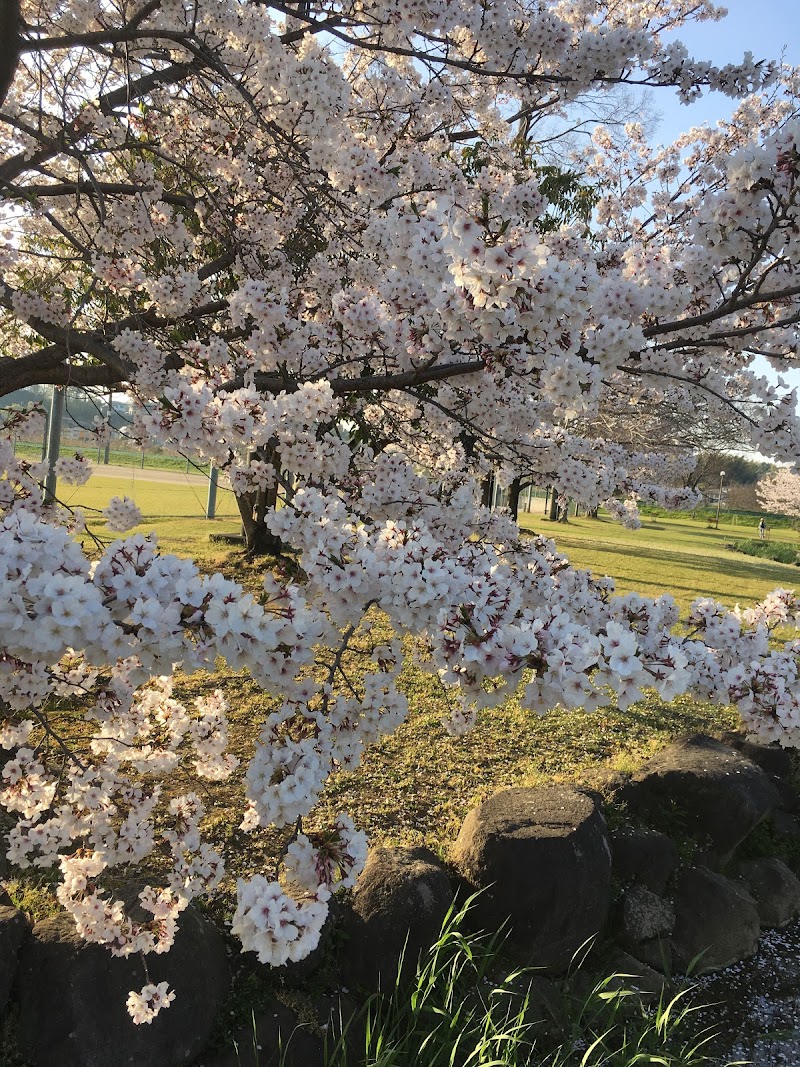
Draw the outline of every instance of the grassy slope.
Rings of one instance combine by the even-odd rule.
[[[685,699],[668,706],[653,697],[625,713],[609,707],[594,714],[554,712],[543,719],[522,711],[513,699],[499,710],[482,713],[472,734],[460,739],[449,738],[440,722],[447,707],[436,681],[408,660],[402,681],[412,706],[408,721],[394,734],[368,752],[358,772],[339,774],[329,785],[316,812],[320,820],[345,809],[379,841],[424,843],[444,854],[469,806],[505,785],[588,777],[601,765],[622,767],[636,764],[677,734],[704,729],[721,730],[736,727],[736,713]],[[714,530],[685,518],[648,520],[640,531],[627,531],[607,520],[575,519],[567,526],[544,523],[536,515],[529,517],[578,564],[617,578],[621,592],[633,589],[652,595],[671,590],[685,611],[696,594],[715,597],[728,604],[755,602],[777,585],[790,585],[797,577],[796,568],[733,555],[724,545],[732,539],[733,527]],[[195,555],[207,566],[221,566],[248,584],[258,580],[258,570],[206,539],[207,525],[192,520],[162,518],[142,528],[156,528],[164,549]],[[201,677],[184,682],[186,697],[218,684],[234,689],[234,725],[238,754],[246,760],[257,726],[272,704],[245,676],[225,671],[223,677]],[[241,844],[230,809],[216,818],[217,832],[234,854]],[[221,522],[214,529],[234,529],[236,524]]]
[[[499,709],[482,713],[474,730],[466,738],[450,739],[440,722],[448,707],[436,680],[408,659],[402,679],[412,710],[406,723],[393,735],[368,751],[357,773],[339,773],[326,788],[313,822],[345,809],[377,840],[424,844],[444,854],[470,806],[506,785],[591,777],[598,768],[632,766],[679,734],[703,729],[722,730],[736,727],[736,712],[684,699],[667,706],[653,696],[625,714],[610,706],[593,714],[554,711],[543,719],[521,710],[513,699]],[[637,589],[650,595],[672,590],[685,610],[696,594],[716,597],[730,605],[752,603],[777,585],[791,585],[797,577],[797,568],[734,555],[724,548],[733,529],[710,530],[685,518],[649,520],[641,531],[626,531],[607,520],[574,519],[568,526],[555,526],[531,516],[540,531],[552,536],[577,564],[617,578],[620,590]],[[234,532],[238,525],[233,519],[207,520],[173,516],[192,504],[194,488],[140,483],[137,500],[160,514],[140,528],[157,530],[162,549],[196,557],[205,568],[219,568],[251,587],[258,584],[262,566],[244,563],[240,554],[208,541],[208,532]],[[226,669],[179,680],[177,695],[187,701],[220,685],[231,700],[233,750],[247,762],[260,724],[274,704],[244,673]],[[275,849],[275,835],[266,834],[261,841],[239,834],[240,782],[210,786],[220,808],[209,816],[216,842],[225,849],[232,874],[250,866],[258,854],[267,857]],[[175,791],[192,788],[191,775],[174,775]],[[109,489],[93,479],[98,504]],[[75,494],[86,502],[92,483]],[[409,653],[415,642],[406,637]]]
[[[128,496],[134,499],[147,519],[140,529],[145,532],[165,526],[171,546],[168,550],[184,555],[194,554],[197,541],[203,542],[208,520],[204,519],[207,495],[206,485],[193,481],[166,483],[147,480],[147,473],[132,467],[130,476],[110,477],[95,473],[85,486],[73,487],[60,483],[58,487],[58,498],[69,506],[98,509],[104,507],[112,496]],[[214,525],[226,532],[236,532],[239,523],[229,521],[239,514],[233,494],[227,488],[219,487],[217,497],[217,515],[228,521]],[[202,527],[196,522],[186,524],[184,528],[161,523],[163,519],[190,517],[203,520]]]
[[[573,519],[566,525],[544,521],[538,514],[524,514],[521,519],[522,526],[552,538],[575,565],[614,577],[620,592],[636,591],[651,597],[670,591],[684,611],[696,596],[713,597],[732,607],[736,603],[746,606],[763,598],[770,590],[779,586],[792,587],[799,581],[796,567],[763,560],[743,559],[725,546],[741,535],[741,528],[721,522],[718,530],[683,515],[668,518],[644,519],[641,530],[626,530],[607,518],[592,519],[586,518]],[[781,530],[781,540],[800,544],[797,532]]]
[[[597,782],[597,770],[631,768],[679,734],[701,730],[720,731],[736,727],[736,712],[684,698],[668,705],[652,696],[624,714],[612,706],[594,713],[553,711],[543,719],[522,711],[513,699],[496,711],[482,713],[473,732],[461,739],[449,738],[440,722],[447,707],[435,680],[407,659],[402,681],[412,709],[405,725],[367,752],[359,770],[332,778],[308,824],[323,823],[334,813],[347,810],[370,835],[373,843],[424,844],[445,857],[469,808],[504,786],[564,780]],[[576,564],[616,578],[620,591],[635,589],[651,594],[672,590],[685,610],[696,594],[714,596],[729,604],[752,602],[776,586],[794,584],[797,568],[731,554],[724,547],[738,532],[723,525],[718,532],[686,519],[646,520],[643,530],[626,531],[606,520],[573,519],[568,526],[556,526],[525,515],[524,524],[552,537]],[[219,919],[232,915],[235,876],[260,870],[270,872],[281,841],[274,831],[245,836],[237,829],[241,818],[241,778],[261,722],[274,704],[244,673],[223,667],[215,673],[178,678],[175,696],[187,701],[221,686],[231,704],[231,743],[243,763],[232,782],[208,785],[202,792],[208,805],[207,836],[224,853],[229,875],[211,909]],[[200,519],[205,495],[195,487],[96,477],[86,487],[75,491],[71,503],[102,507],[111,494],[133,494],[149,517],[141,531],[156,530],[163,550],[195,557],[206,570],[218,568],[252,588],[258,584],[264,564],[249,564],[229,548],[208,542],[209,532],[236,532],[239,523],[234,518]],[[56,872],[32,871],[10,888],[16,902],[40,918],[54,907],[47,886]],[[175,794],[197,788],[190,766],[170,776],[168,791]],[[248,993],[236,993],[236,1020],[249,1018]],[[221,498],[232,514],[233,501],[226,493]],[[406,637],[409,653],[415,642]]]

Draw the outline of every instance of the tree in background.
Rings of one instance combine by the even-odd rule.
[[[781,468],[777,472],[758,482],[757,489],[758,498],[763,508],[769,512],[796,518],[800,517],[800,476],[793,474],[788,468]]]
[[[635,525],[638,499],[676,507],[697,497],[675,483],[675,454],[609,440],[586,429],[612,401],[631,407],[643,396],[725,407],[747,430],[749,446],[782,461],[797,456],[800,439],[794,392],[753,372],[754,351],[778,368],[793,365],[800,312],[798,73],[753,59],[716,69],[663,37],[690,17],[719,18],[709,0],[431,2],[395,5],[329,0],[300,5],[229,0],[128,0],[99,7],[79,0],[23,2],[19,67],[0,113],[4,133],[0,384],[3,394],[39,383],[123,389],[141,405],[136,432],[199,454],[226,470],[252,521],[302,554],[299,578],[266,576],[258,595],[171,555],[140,533],[97,548],[91,563],[73,535],[84,518],[41,497],[41,467],[15,458],[9,436],[41,413],[10,412],[0,445],[1,745],[9,750],[0,800],[18,818],[7,842],[12,861],[60,868],[59,898],[84,936],[120,954],[166,950],[187,901],[219,884],[225,862],[203,839],[199,790],[168,798],[157,782],[181,768],[195,779],[224,780],[234,772],[223,691],[211,690],[186,707],[172,693],[174,670],[247,669],[271,700],[245,773],[244,829],[284,828],[280,868],[240,879],[233,929],[264,963],[299,959],[316,945],[332,891],[352,884],[365,858],[365,839],[344,814],[315,836],[302,824],[331,773],[357,767],[365,746],[395,729],[405,716],[400,635],[414,633],[455,709],[447,728],[457,733],[513,692],[530,711],[634,703],[652,685],[665,700],[683,692],[737,706],[751,731],[797,745],[800,675],[796,647],[770,648],[770,628],[796,619],[798,602],[781,590],[741,615],[698,597],[681,635],[672,597],[621,596],[481,504],[480,485],[492,469],[506,485],[518,475]],[[652,151],[639,124],[597,126],[573,171],[592,192],[586,219],[562,212],[565,174],[537,156],[537,140],[586,96],[619,85],[658,86],[689,101],[708,87],[743,100],[729,121]],[[107,873],[156,856],[170,875],[139,896],[152,921],[137,922],[104,886]],[[149,1022],[173,995],[149,984],[128,1000],[135,1021]],[[132,501],[112,500],[103,512],[107,531],[123,532],[142,519]],[[399,640],[376,644],[371,612],[386,615]],[[80,482],[91,472],[83,459],[59,460],[61,477]],[[0,83],[14,65],[15,34],[0,54]],[[287,507],[274,506],[286,470],[295,491]],[[75,714],[94,731],[84,745],[72,740]]]

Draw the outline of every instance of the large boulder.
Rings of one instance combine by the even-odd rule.
[[[740,884],[706,868],[688,867],[680,870],[675,880],[674,904],[675,910],[675,925],[672,937],[673,960],[677,969],[686,970],[693,963],[693,974],[699,974],[720,970],[755,953],[758,947],[760,924],[756,903]]]
[[[140,957],[115,958],[107,948],[85,942],[76,932],[74,921],[65,913],[37,923],[20,954],[19,981],[20,1003],[20,1046],[29,1060],[40,1067],[166,1067],[190,1063],[206,1044],[217,1010],[229,988],[229,971],[223,937],[191,905],[182,914],[174,946],[169,952],[146,957],[151,983],[167,982],[177,998],[149,1024],[135,1025],[127,1013],[126,1002],[129,991],[139,991],[147,982]]]
[[[768,775],[750,760],[714,739],[700,734],[672,745],[645,763],[633,777],[626,790],[626,799],[630,807],[641,816],[663,823],[665,819],[694,838],[701,847],[703,864],[717,867],[727,862],[736,848],[764,818],[777,807],[779,800],[778,790]]]
[[[343,911],[342,926],[345,938],[340,954],[340,970],[350,985],[356,983],[371,990],[393,988],[397,980],[399,961],[403,958],[403,976],[413,974],[419,955],[437,939],[444,919],[453,901],[453,892],[446,869],[433,853],[424,848],[379,848],[371,851],[354,890],[350,912]]]
[[[221,1054],[205,1054],[197,1067],[324,1067],[325,1062],[323,1040],[301,1023],[295,1012],[277,1000],[273,1000],[237,1032],[230,1041],[231,1048]]]
[[[486,930],[498,930],[511,920],[507,949],[514,957],[531,965],[558,971],[565,970],[578,950],[605,926],[611,899],[611,854],[605,821],[588,794],[572,787],[556,786],[544,788],[516,788],[499,793],[469,812],[453,848],[452,859],[469,885],[482,891],[475,904],[475,922]]]
[[[738,863],[731,873],[744,883],[747,890],[755,901],[762,927],[768,928],[785,926],[800,913],[800,881],[784,862],[774,857],[766,857]]]
[[[651,829],[623,825],[611,833],[612,863],[614,875],[624,884],[639,883],[655,893],[663,892],[670,877],[678,865],[679,859],[677,847],[672,839],[667,835]]]
[[[0,1012],[5,1008],[17,971],[19,950],[30,934],[31,926],[25,914],[12,906],[0,905]]]
[[[672,934],[675,922],[675,911],[671,902],[655,894],[642,885],[633,885],[626,892],[623,899],[621,930],[624,942],[632,947],[641,942]]]

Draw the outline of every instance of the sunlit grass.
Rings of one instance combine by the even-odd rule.
[[[797,567],[754,558],[745,558],[725,547],[742,535],[742,528],[722,521],[718,530],[684,515],[667,518],[645,519],[640,530],[627,530],[605,517],[571,519],[567,525],[545,521],[539,514],[521,515],[521,526],[553,539],[574,565],[589,569],[597,576],[608,575],[614,578],[619,592],[636,591],[651,597],[670,592],[685,612],[696,596],[712,597],[732,607],[737,603],[746,606],[758,601],[776,587],[794,587],[800,579]],[[781,539],[796,544],[799,536],[792,530],[780,530]]]
[[[163,518],[195,518],[195,524],[172,532],[172,540],[185,542],[184,555],[190,555],[197,540],[201,539],[215,520],[206,520],[207,483],[194,476],[182,476],[180,472],[170,474],[174,481],[156,481],[148,478],[148,473],[132,468],[129,474],[114,477],[95,473],[85,486],[71,487],[59,482],[58,499],[71,508],[80,507],[97,511],[103,508],[113,496],[128,496],[136,502],[145,517],[145,521],[139,529],[145,532],[161,527]],[[234,532],[238,527],[238,512],[235,499],[231,491],[222,486],[218,488],[216,513],[220,518],[228,520],[225,529]],[[102,530],[101,519],[97,530]],[[98,520],[90,513],[88,518]]]

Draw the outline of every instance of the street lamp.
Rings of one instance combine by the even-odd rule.
[[[723,487],[723,480],[726,472],[723,470],[720,471],[720,478],[715,523],[715,529],[718,529],[719,518]]]

